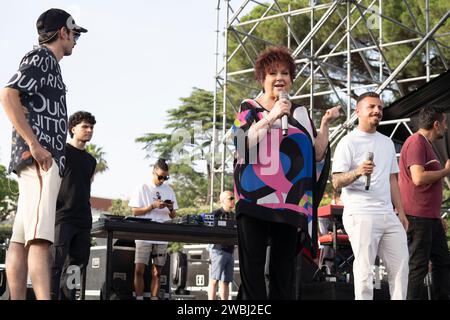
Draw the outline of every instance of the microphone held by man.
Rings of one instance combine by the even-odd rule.
[[[371,178],[371,173],[367,173],[365,177],[365,190],[369,190],[370,186]],[[373,152],[367,152],[366,157],[366,161],[369,161],[373,163],[374,156]]]

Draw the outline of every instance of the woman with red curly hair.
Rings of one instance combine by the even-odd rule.
[[[241,281],[240,295],[242,299],[295,299],[294,274],[295,264],[299,246],[309,243],[306,247],[314,252],[314,235],[316,228],[316,210],[322,194],[317,179],[318,166],[315,162],[323,160],[328,149],[328,139],[329,123],[339,116],[339,107],[330,108],[323,117],[319,133],[316,130],[306,107],[294,104],[285,96],[290,92],[296,70],[295,61],[286,47],[270,47],[259,55],[255,64],[255,78],[261,85],[263,93],[255,99],[245,99],[242,103],[233,127],[236,155],[234,163],[234,184],[237,201],[236,212],[238,228],[239,254]],[[270,244],[269,291],[267,294],[264,273],[266,261],[266,247]],[[283,136],[281,119],[286,114],[288,118],[287,134]],[[327,170],[323,170],[322,181],[326,181]]]

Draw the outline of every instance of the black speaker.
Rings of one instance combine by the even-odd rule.
[[[135,241],[116,240],[113,242],[112,259],[112,268],[113,282],[112,280],[110,299],[127,300],[134,299],[134,275]],[[89,262],[86,273],[86,299],[103,299],[105,290],[106,256],[106,246],[91,247],[91,252]],[[169,277],[170,275],[170,256],[168,255],[166,259],[166,263],[162,270],[160,280],[160,289],[159,298],[168,300],[170,291]],[[150,298],[151,276],[151,272],[150,267],[146,267],[144,275],[144,297]]]
[[[7,290],[6,271],[4,267],[4,265],[0,266],[0,297],[4,295]]]
[[[210,267],[209,252],[206,246],[185,246],[184,251],[187,256],[187,274],[186,289],[189,290],[191,295],[195,297],[196,300],[208,300],[209,270]]]
[[[306,255],[302,253],[297,256],[297,274],[300,275],[296,278],[304,284],[309,283],[316,281],[317,281],[318,277],[319,267],[313,259]]]
[[[208,298],[207,289],[208,291],[209,277],[209,264],[206,262],[188,262],[187,275],[187,289],[190,291],[191,295],[194,295],[196,300],[207,300]]]
[[[296,277],[297,285],[296,290],[296,298],[299,300],[354,300],[354,288],[352,283],[342,282],[330,282],[326,281],[325,275],[319,268],[315,261],[306,254],[302,252],[297,256]]]
[[[231,298],[229,299],[236,299],[239,288],[241,284],[241,278],[240,276],[239,261],[235,258],[239,256],[238,255],[236,252],[238,250],[235,250],[235,254],[234,256],[235,260],[234,261],[234,265],[233,280],[230,286],[230,294]]]
[[[160,287],[158,296],[160,300],[161,299],[168,300],[170,297],[171,287],[170,280],[171,258],[170,254],[166,253],[166,260],[165,264],[162,268],[160,276]],[[150,267],[147,267],[145,271],[144,278],[145,283],[144,286],[144,297],[150,297],[151,287],[151,282],[152,276]]]
[[[373,301],[374,300],[390,300],[389,284],[387,280],[384,280],[380,281],[379,285],[375,284],[374,289]]]
[[[113,280],[111,286],[111,299],[132,299],[134,270],[134,256],[135,254],[134,241],[114,240],[112,254],[112,275]],[[104,299],[105,286],[106,260],[106,246],[96,246],[91,248],[89,261],[86,272],[86,290],[85,295],[86,299]]]
[[[353,284],[349,283],[341,282],[314,282],[312,283],[307,283],[302,286],[301,300],[354,300],[354,289]]]
[[[187,270],[188,266],[187,259],[187,255],[182,252],[175,252],[171,254],[170,265],[170,270],[173,288],[175,290],[175,294],[181,295],[185,295],[191,293],[186,289],[187,279]]]
[[[353,283],[339,282],[310,282],[302,285],[302,291],[301,300],[354,300],[354,287]],[[381,281],[379,287],[374,287],[373,294],[373,300],[390,300],[389,285],[387,281]]]

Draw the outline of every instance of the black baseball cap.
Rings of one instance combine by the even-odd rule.
[[[73,30],[79,33],[86,33],[88,30],[76,24],[73,18],[70,14],[65,11],[60,9],[53,8],[46,11],[40,15],[36,23],[38,34],[41,34],[49,32],[56,31],[63,27],[67,27],[68,29]]]

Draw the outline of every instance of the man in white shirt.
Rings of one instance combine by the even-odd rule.
[[[368,300],[373,299],[373,280],[372,270],[377,255],[381,258],[387,270],[391,299],[402,300],[406,298],[408,275],[408,252],[406,232],[408,224],[402,205],[396,175],[399,171],[394,144],[389,138],[377,132],[376,128],[381,120],[383,107],[379,95],[373,92],[369,92],[360,96],[357,101],[356,112],[358,119],[358,127],[342,139],[335,150],[333,162],[333,188],[342,188],[341,198],[344,205],[343,221],[345,229],[349,236],[355,258],[353,266],[355,293],[355,300]],[[368,160],[368,152],[373,152],[373,160]],[[394,214],[393,203],[398,212],[398,217]],[[370,182],[368,190],[365,186],[368,178]]]
[[[134,215],[146,219],[161,223],[173,219],[176,215],[176,210],[178,207],[174,191],[169,185],[163,183],[169,179],[169,170],[168,166],[164,159],[159,159],[154,166],[152,176],[151,183],[140,186],[133,194],[129,202],[130,206]],[[159,296],[160,280],[161,271],[166,262],[167,242],[136,240],[134,287],[137,300],[143,300],[145,266],[149,263],[150,257],[152,257],[152,267],[151,296],[151,300],[157,300]]]

